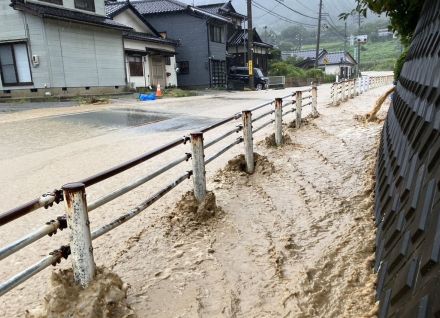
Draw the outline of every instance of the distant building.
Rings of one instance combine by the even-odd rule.
[[[390,31],[386,28],[382,29],[379,29],[378,32],[378,37],[393,37],[394,33]]]
[[[227,2],[200,6],[199,7],[209,12],[227,17],[232,20],[227,26],[227,68],[247,66],[248,31],[245,27],[245,22],[248,17],[237,12],[230,1]],[[256,30],[255,28],[253,31],[253,44],[254,54],[253,59],[254,67],[259,68],[266,74],[268,70],[268,59],[270,52],[270,50],[273,46],[264,42]]]
[[[357,64],[356,60],[351,55],[349,52],[329,52],[325,49],[319,50],[318,59],[318,68],[324,70],[325,74],[332,75],[337,75],[342,78],[349,78],[352,76],[354,69]],[[301,68],[308,69],[315,67],[316,55],[316,50],[308,50],[304,51],[290,51],[282,52],[282,59],[287,60],[290,58],[294,58],[298,59],[296,66]]]
[[[133,87],[140,87],[157,86],[159,83],[162,87],[173,86],[177,86],[176,64],[175,60],[176,48],[178,45],[178,41],[164,38],[137,10],[130,2],[126,2],[106,1],[105,8],[107,16],[117,22],[130,26],[133,30],[123,32],[124,55],[128,84]]]

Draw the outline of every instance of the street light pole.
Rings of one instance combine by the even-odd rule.
[[[252,91],[254,88],[254,81],[253,60],[253,34],[252,13],[252,0],[247,0],[247,8],[248,30],[248,49],[247,47],[248,55],[248,61],[249,82],[249,87]]]

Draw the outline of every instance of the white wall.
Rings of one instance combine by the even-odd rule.
[[[152,30],[142,21],[134,14],[131,10],[127,9],[113,18],[113,20],[120,23],[128,26],[133,28],[136,32],[141,32],[151,34],[153,34]]]
[[[166,73],[171,73],[171,76],[167,77],[166,80],[167,86],[177,86],[178,84],[177,79],[177,75],[175,70],[176,68],[176,59],[174,55],[172,58],[171,56],[171,65],[166,65]]]

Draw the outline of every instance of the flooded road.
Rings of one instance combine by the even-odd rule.
[[[328,84],[319,87],[318,109],[323,113],[318,122],[299,131],[288,131],[293,143],[281,150],[265,147],[260,141],[273,132],[271,125],[255,134],[256,150],[267,157],[275,167],[273,174],[250,177],[217,175],[228,160],[243,152],[240,145],[207,166],[208,186],[215,191],[225,215],[220,221],[198,229],[187,237],[167,234],[166,220],[181,195],[191,188],[191,179],[185,182],[135,219],[93,242],[96,263],[114,269],[130,286],[129,299],[139,313],[147,313],[159,317],[223,316],[312,317],[319,308],[331,309],[331,305],[349,296],[360,285],[344,281],[344,272],[364,283],[369,276],[368,270],[359,271],[350,264],[362,264],[352,251],[366,247],[360,258],[370,254],[370,240],[358,246],[363,228],[370,229],[369,211],[360,206],[366,180],[366,165],[371,157],[380,125],[365,127],[353,120],[353,115],[369,111],[369,103],[379,92],[373,93],[339,108],[328,107],[330,92]],[[162,100],[152,104],[123,100],[107,105],[36,110],[0,115],[0,135],[9,134],[0,141],[0,211],[6,210],[65,184],[95,174],[216,121],[279,96],[288,95],[292,90],[228,93],[174,100]],[[157,191],[183,171],[191,170],[191,162],[185,162],[151,182],[90,213],[92,230],[111,221]],[[22,317],[26,308],[35,308],[48,290],[49,267],[13,291],[0,298],[0,317]],[[91,202],[190,151],[189,145],[183,145],[118,176],[87,189],[87,200]],[[0,280],[4,280],[34,263],[67,241],[67,230],[45,238],[0,263]],[[46,210],[40,210],[0,228],[0,246],[4,245],[65,212],[62,205]],[[334,317],[349,317],[346,312],[359,313],[361,309],[342,305],[333,310]],[[217,130],[204,136],[209,140],[223,132]],[[224,127],[227,132],[241,121],[234,121]],[[214,146],[206,152],[207,158],[219,149]],[[339,249],[346,251],[341,257],[332,255]],[[357,212],[362,213],[362,222],[355,222]],[[59,268],[70,267],[70,261],[63,261]],[[311,286],[314,277],[324,283]],[[369,298],[373,288],[365,288]],[[336,288],[331,280],[340,279]],[[326,291],[332,291],[331,296],[325,298]],[[292,113],[285,121],[294,120]],[[301,291],[311,291],[304,296]]]

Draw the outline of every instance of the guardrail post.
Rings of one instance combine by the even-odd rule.
[[[85,288],[94,278],[96,270],[96,266],[94,261],[89,219],[88,216],[86,194],[85,189],[85,185],[81,183],[71,183],[63,186],[64,199],[68,225],[70,230],[70,246],[72,263],[75,282]]]
[[[342,83],[341,96],[341,100],[342,102],[346,100],[346,84],[345,79]]]
[[[247,173],[251,174],[254,172],[255,166],[253,147],[253,143],[252,122],[252,112],[248,110],[242,112],[243,128],[243,136],[245,152],[246,168]]]
[[[300,128],[301,127],[302,115],[302,91],[297,91],[296,94],[296,128]]]
[[[206,196],[206,178],[204,156],[204,152],[203,133],[199,132],[191,133],[192,157],[193,177],[194,195],[198,202],[202,202]]]
[[[351,83],[352,83],[351,90],[351,98],[354,98],[356,95],[356,79],[353,79]]]
[[[275,101],[275,142],[277,146],[281,146],[283,142],[282,137],[282,108],[283,100],[280,98],[276,98]]]
[[[318,115],[317,106],[317,87],[316,83],[313,83],[312,90],[311,95],[312,93],[312,112],[313,116],[317,116]]]

